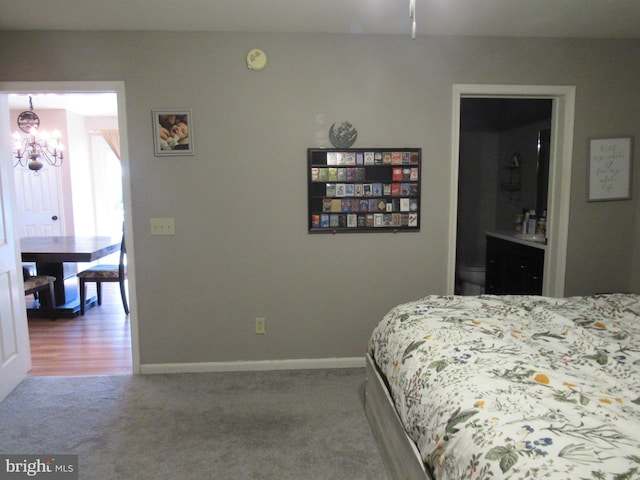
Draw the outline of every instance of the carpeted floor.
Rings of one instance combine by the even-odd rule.
[[[364,413],[363,403],[364,369],[322,370],[121,376],[69,377],[28,377],[0,405],[0,452],[7,454],[78,454],[80,479],[198,479],[251,480],[255,479],[300,480],[332,479],[347,480],[387,480],[386,474]]]

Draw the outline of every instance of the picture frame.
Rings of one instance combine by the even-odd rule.
[[[175,109],[171,110],[152,110],[152,118],[154,145],[154,152],[156,156],[171,156],[194,155],[193,115],[191,109]]]
[[[620,200],[631,200],[632,170],[633,136],[621,136],[619,137],[591,138],[589,142],[589,156],[587,186],[588,202]]]

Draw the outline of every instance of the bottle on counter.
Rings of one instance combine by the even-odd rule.
[[[527,209],[523,209],[523,211],[522,232],[520,233],[526,234],[528,233],[529,215],[529,210]]]
[[[514,232],[517,234],[522,233],[523,216],[522,214],[518,214],[515,218],[514,225]]]
[[[536,234],[539,235],[546,236],[546,219],[545,217],[541,217],[537,222]]]
[[[529,234],[535,234],[536,232],[536,214],[535,210],[530,210],[528,219],[527,232]]]

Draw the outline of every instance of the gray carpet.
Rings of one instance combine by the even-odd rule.
[[[386,474],[366,419],[363,406],[364,368],[324,370],[123,376],[67,377],[29,377],[0,404],[0,452],[7,454],[78,454],[80,479],[223,479],[227,480],[274,479],[292,479],[387,480]]]

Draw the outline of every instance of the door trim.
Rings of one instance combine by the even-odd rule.
[[[118,118],[118,123],[120,134],[120,153],[122,166],[125,227],[125,233],[128,239],[127,252],[127,268],[130,314],[129,320],[131,333],[132,365],[133,374],[140,374],[139,330],[138,325],[136,283],[135,254],[133,233],[131,191],[130,168],[125,92],[125,86],[123,81],[67,81],[35,82],[27,81],[23,82],[0,82],[0,94],[41,92],[54,93],[84,93],[115,92],[117,96]],[[16,254],[19,259],[19,248],[16,244]]]
[[[461,99],[465,97],[531,99],[553,99],[550,163],[548,211],[548,242],[544,265],[543,295],[555,297],[564,297],[565,285],[572,161],[575,100],[575,86],[498,85],[453,84],[452,142],[450,216],[448,271],[447,288],[448,294],[454,294],[457,232],[460,120],[460,109]]]

